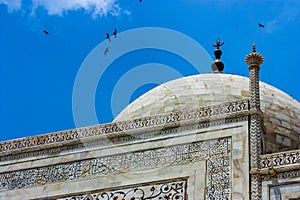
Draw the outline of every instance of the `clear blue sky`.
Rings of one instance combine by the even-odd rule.
[[[225,65],[224,73],[233,73],[244,76],[248,76],[248,69],[244,59],[247,54],[251,52],[251,46],[254,41],[257,47],[257,51],[264,56],[265,62],[261,67],[260,80],[280,89],[300,101],[300,94],[299,79],[300,69],[298,60],[299,56],[300,14],[300,1],[231,1],[183,0],[130,0],[26,0],[0,0],[0,124],[0,141],[16,138],[75,128],[72,105],[74,84],[84,60],[88,57],[89,53],[97,47],[103,50],[99,56],[99,68],[103,67],[103,61],[113,54],[118,46],[125,44],[126,32],[144,27],[158,27],[170,29],[186,35],[199,43],[214,60],[212,43],[219,37],[226,43],[221,48],[223,52],[222,59]],[[95,102],[95,108],[99,123],[112,122],[114,114],[120,112],[122,105],[112,112],[113,102],[120,101],[123,106],[160,83],[148,80],[150,75],[142,70],[143,64],[152,63],[158,63],[176,70],[182,77],[198,73],[187,61],[174,53],[159,49],[151,48],[142,48],[116,57],[109,66],[105,66],[105,70],[99,78],[94,96]],[[118,81],[125,75],[131,73],[136,66],[140,66],[136,72],[130,79],[131,83],[143,80],[147,81],[137,83],[139,87],[134,90],[127,89],[130,85],[123,80],[122,91],[129,94],[119,94],[114,92]],[[172,79],[169,75],[168,70],[160,70],[156,74],[162,82]],[[118,31],[120,38],[112,38],[111,42],[105,40],[106,32],[112,34],[115,27]],[[137,40],[147,40],[147,33],[136,36]],[[172,44],[180,50],[180,41],[173,40]],[[104,56],[103,47],[110,47],[108,54]],[[131,38],[128,42],[135,46],[138,42]],[[113,94],[117,96],[117,100],[111,101]],[[264,24],[265,28],[259,28],[258,23]],[[49,36],[41,31],[48,30]],[[130,96],[129,100],[122,96]]]

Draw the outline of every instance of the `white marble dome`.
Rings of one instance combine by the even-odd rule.
[[[220,104],[226,102],[249,98],[249,79],[246,77],[228,74],[218,74],[212,73],[210,74],[201,74],[177,79],[163,84],[153,89],[141,96],[129,105],[116,117],[114,121],[122,121],[157,115],[182,110],[189,110],[212,105]],[[282,150],[296,149],[300,147],[300,103],[285,93],[274,87],[266,83],[260,82],[261,109],[264,114],[265,144],[267,153]]]

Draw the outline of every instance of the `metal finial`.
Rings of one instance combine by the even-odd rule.
[[[218,48],[224,44],[224,42],[222,42],[221,44],[220,39],[221,38],[217,38],[216,42],[217,43],[212,45],[217,48],[218,49],[220,49]]]
[[[256,46],[254,42],[252,45],[252,52],[256,52]]]
[[[212,64],[212,68],[215,73],[222,73],[223,69],[224,69],[224,65],[222,61],[219,59],[221,59],[222,51],[220,49],[220,45],[221,47],[224,43],[223,41],[221,44],[220,39],[221,38],[217,38],[216,44],[211,45],[217,48],[215,49],[214,54],[216,59]]]

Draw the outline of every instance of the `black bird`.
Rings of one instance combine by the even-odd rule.
[[[108,33],[106,33],[106,40],[107,38],[110,42],[111,41],[110,37]]]
[[[142,2],[142,0],[139,0],[139,2]]]
[[[117,29],[114,29],[114,30],[113,34],[116,39],[117,36]]]
[[[49,35],[49,32],[45,30],[43,30],[43,34],[44,33],[47,35]]]
[[[109,51],[109,47],[107,47],[104,52],[104,56],[105,54],[106,56]]]
[[[258,26],[264,28],[264,25],[260,23],[258,23]]]

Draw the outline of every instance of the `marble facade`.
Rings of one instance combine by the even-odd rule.
[[[69,139],[71,150],[55,146],[52,140],[52,146],[43,144],[28,148],[25,153],[21,151],[23,147],[11,148],[10,152],[15,152],[14,157],[7,157],[1,163],[0,170],[0,199],[110,199],[129,199],[134,197],[138,199],[225,199],[231,199],[248,198],[248,184],[249,180],[248,171],[248,142],[247,137],[248,127],[247,106],[246,101],[239,101],[237,109],[230,110],[231,117],[226,116],[221,117],[213,112],[207,116],[196,115],[181,119],[180,124],[173,122],[159,126],[155,126],[151,129],[143,128],[136,132],[111,130],[110,138],[130,136],[130,138],[116,142],[102,135],[93,136],[86,136],[84,140],[80,140],[80,145]],[[105,141],[105,145],[98,145],[97,141]],[[235,104],[219,105],[226,107]],[[18,153],[26,155],[18,157]],[[46,153],[34,154],[39,151]],[[61,136],[66,132],[60,132]],[[56,149],[53,153],[50,149]],[[45,135],[37,137],[48,137]]]
[[[250,79],[233,75],[220,74],[202,74],[171,81],[148,92],[130,105],[111,123],[75,129],[1,142],[0,147],[0,199],[67,200],[202,200],[229,200],[254,199],[277,200],[286,199],[293,200],[300,199],[300,103],[273,87],[258,81],[259,66],[264,59],[254,50],[247,56],[250,72]]]

